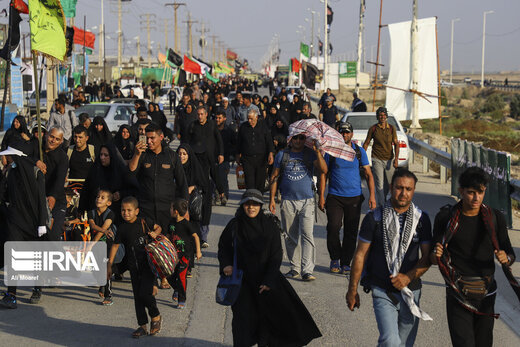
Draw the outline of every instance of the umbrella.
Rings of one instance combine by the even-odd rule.
[[[288,143],[292,137],[303,133],[306,137],[305,145],[311,149],[316,139],[318,146],[322,152],[325,152],[334,157],[343,159],[349,161],[353,161],[356,155],[355,150],[350,146],[345,143],[342,135],[334,129],[321,121],[314,119],[305,119],[292,123],[289,127]]]

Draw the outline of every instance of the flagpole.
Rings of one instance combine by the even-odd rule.
[[[40,87],[37,82],[36,84],[35,82],[36,105],[36,111],[38,130],[38,141],[39,147],[38,147],[40,155],[39,154],[39,158],[42,162],[43,161],[42,138],[41,120],[40,111]],[[37,69],[38,59],[36,53],[32,50],[33,60],[34,77],[35,81],[36,81],[38,77],[38,73]]]
[[[83,71],[81,84],[84,86],[85,86],[86,82],[86,47],[85,49],[86,41],[86,17],[84,14],[84,30],[83,28],[84,34],[83,53],[83,59],[84,57],[83,64]]]
[[[375,110],[375,106],[377,82],[377,77],[379,65],[380,49],[381,28],[382,26],[382,16],[383,0],[381,0],[380,3],[379,27],[378,36],[377,50],[376,57],[376,64],[373,89],[373,97],[372,112],[376,111]]]

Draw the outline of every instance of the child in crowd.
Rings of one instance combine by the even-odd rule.
[[[88,212],[88,220],[92,233],[92,239],[93,243],[100,241],[106,242],[107,254],[113,245],[114,237],[114,231],[115,229],[113,223],[115,216],[113,212],[108,208],[111,206],[113,197],[111,191],[100,189],[95,202],[97,208]],[[98,293],[100,297],[104,299],[102,303],[105,306],[109,306],[113,304],[112,297],[112,285],[110,277],[105,286],[100,286]]]
[[[173,275],[167,278],[174,290],[172,299],[177,308],[181,309],[185,309],[187,280],[186,277],[190,260],[194,254],[198,260],[203,256],[200,249],[200,242],[196,229],[191,222],[185,219],[188,209],[188,200],[177,198],[171,205],[170,211],[172,218],[169,225],[168,236],[174,245],[178,253],[179,261],[176,267]],[[195,244],[195,249],[192,248]]]
[[[124,245],[127,259],[127,263],[130,273],[136,313],[139,328],[134,331],[131,335],[135,338],[148,335],[155,335],[160,332],[162,320],[158,309],[155,297],[158,291],[156,278],[151,269],[148,263],[145,247],[146,244],[147,232],[150,237],[155,238],[161,233],[161,227],[149,220],[138,217],[139,211],[137,199],[130,196],[122,199],[121,211],[123,222],[119,227],[115,239],[114,244],[111,249],[109,259],[107,266],[107,278],[111,278],[113,262],[120,244]],[[146,308],[151,319],[149,334],[147,328],[148,318]],[[153,231],[149,231],[148,226],[153,226]]]
[[[66,201],[67,202],[66,209],[65,221],[64,226],[65,235],[64,240],[69,241],[67,240],[78,241],[82,241],[81,236],[79,240],[74,239],[76,237],[73,233],[75,224],[80,223],[79,212],[77,208],[74,203],[74,191],[68,187],[65,191]]]

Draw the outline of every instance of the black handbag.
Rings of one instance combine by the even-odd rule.
[[[194,221],[201,221],[202,219],[203,201],[203,195],[202,191],[197,188],[195,188],[190,195],[189,200],[189,209],[190,219]]]
[[[233,266],[233,270],[232,275],[228,276],[222,274],[217,285],[216,292],[216,303],[226,306],[232,306],[236,301],[238,297],[240,292],[243,274],[243,271],[237,268],[237,240],[235,236],[234,241],[234,251]]]

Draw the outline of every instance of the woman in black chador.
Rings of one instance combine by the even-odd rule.
[[[220,267],[220,272],[226,275],[232,275],[234,250],[233,243],[236,236],[237,248],[237,267],[243,271],[243,278],[239,297],[232,307],[233,317],[232,324],[233,342],[234,346],[251,346],[257,344],[261,346],[304,346],[314,339],[322,336],[308,311],[286,278],[281,274],[280,269],[283,254],[280,236],[281,228],[277,217],[261,209],[263,201],[262,195],[258,190],[248,189],[243,196],[235,216],[228,224],[222,233],[219,241],[218,256]]]

